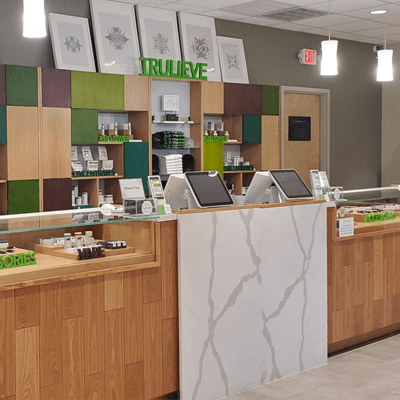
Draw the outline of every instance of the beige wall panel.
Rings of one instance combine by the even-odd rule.
[[[43,135],[42,139],[43,175],[43,179],[56,178],[71,178],[71,110],[66,108],[51,108],[43,107]]]
[[[38,123],[38,112],[36,107],[25,107],[7,106],[7,153],[8,175],[8,180],[21,180],[38,179],[39,142]]]

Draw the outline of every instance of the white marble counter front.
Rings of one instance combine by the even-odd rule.
[[[307,205],[245,210],[238,210],[179,215],[178,226],[180,326],[180,379],[182,399],[215,400],[327,363],[327,274],[326,203]]]

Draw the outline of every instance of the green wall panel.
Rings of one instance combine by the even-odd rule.
[[[86,144],[98,144],[98,114],[96,110],[89,110],[71,109],[71,142],[73,145]]]
[[[29,106],[38,107],[38,91],[37,72],[37,68],[29,67],[6,65],[6,91],[7,105],[18,106]]]
[[[204,171],[212,171],[214,170],[219,172],[222,178],[223,176],[223,146],[224,146],[223,142],[204,142]]]
[[[82,72],[72,71],[71,74],[71,108],[106,110],[125,110],[125,83],[123,74],[122,75]]]
[[[279,115],[279,86],[263,86],[263,111],[262,111],[264,115]]]
[[[147,178],[149,174],[149,144],[146,142],[136,143],[124,143],[124,179],[135,178],[142,178],[145,191],[146,195],[148,195],[148,191]]]
[[[6,144],[7,142],[7,133],[6,114],[6,106],[0,106],[0,144]]]
[[[243,115],[242,134],[243,132],[243,143],[260,144],[261,142],[261,115]]]
[[[24,181],[8,181],[8,214],[17,214],[24,213],[39,212],[39,180],[26,180]]]

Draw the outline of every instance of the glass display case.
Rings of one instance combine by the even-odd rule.
[[[4,216],[0,216],[0,287],[4,284],[21,282],[32,280],[53,279],[58,277],[75,276],[84,273],[94,274],[98,271],[116,269],[122,271],[140,264],[157,261],[157,230],[154,226],[158,216],[139,217],[128,217],[120,210],[113,210],[100,208],[85,210],[73,210]]]

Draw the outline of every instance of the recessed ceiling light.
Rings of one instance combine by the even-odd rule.
[[[369,14],[375,14],[373,15],[380,14],[384,14],[388,12],[388,10],[374,10],[369,12],[371,13]]]

